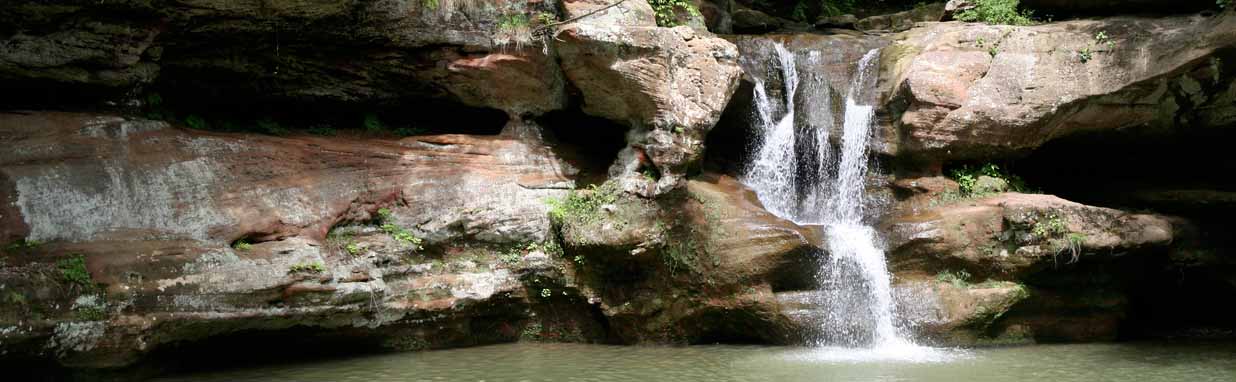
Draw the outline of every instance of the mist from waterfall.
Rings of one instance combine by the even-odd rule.
[[[752,158],[741,177],[770,212],[799,224],[820,226],[824,233],[826,258],[820,261],[817,291],[796,293],[794,305],[806,307],[795,312],[796,319],[816,328],[812,341],[815,346],[842,347],[859,351],[833,352],[843,357],[911,359],[931,349],[915,346],[896,323],[891,281],[881,243],[876,231],[862,220],[868,201],[864,190],[868,166],[868,146],[873,132],[874,106],[864,102],[875,89],[879,49],[871,50],[862,57],[849,82],[836,150],[830,136],[837,131],[826,73],[799,73],[796,54],[779,43],[773,43],[775,72],[779,73],[783,92],[779,97],[771,96],[766,83],[774,78],[756,79],[754,87],[754,127],[761,137],[752,149]],[[821,53],[812,51],[805,56],[809,63]]]

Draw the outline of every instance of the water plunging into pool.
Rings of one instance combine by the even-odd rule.
[[[868,164],[868,146],[872,131],[874,108],[867,100],[875,86],[879,49],[869,51],[859,61],[846,91],[839,139],[835,149],[829,135],[837,133],[826,73],[799,73],[796,54],[777,42],[771,61],[781,76],[780,97],[770,96],[768,84],[775,76],[756,80],[753,97],[755,102],[754,129],[760,136],[742,180],[752,188],[769,211],[799,224],[820,226],[824,232],[826,260],[820,262],[817,291],[798,294],[798,305],[805,307],[795,314],[804,322],[816,327],[813,344],[824,347],[839,347],[853,351],[833,352],[837,357],[862,359],[873,358],[918,359],[932,349],[915,346],[895,321],[891,279],[877,232],[863,220],[867,200],[864,190]],[[820,52],[808,52],[806,60],[817,60]]]

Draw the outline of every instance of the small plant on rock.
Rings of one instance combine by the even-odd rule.
[[[966,270],[952,271],[945,270],[938,273],[936,277],[937,281],[951,284],[956,287],[961,288],[966,287],[969,283],[971,276]]]
[[[348,241],[343,247],[345,252],[352,256],[360,256],[363,252],[363,248],[357,243],[353,241]]]
[[[1031,233],[1038,238],[1047,239],[1064,235],[1069,233],[1066,223],[1058,215],[1052,214],[1045,218],[1040,220],[1033,225]]]
[[[958,183],[959,187],[958,195],[949,195],[945,197],[952,199],[961,199],[988,196],[994,192],[990,188],[980,183],[980,177],[988,177],[1004,183],[1010,191],[1019,192],[1024,192],[1028,191],[1024,181],[1018,176],[1003,170],[1000,166],[989,163],[979,167],[965,166],[949,171],[949,177]]]
[[[381,224],[379,228],[398,242],[402,243],[408,246],[412,249],[418,251],[423,249],[423,240],[417,237],[405,228],[397,224],[395,224],[392,211],[386,208],[382,208],[377,211],[378,219]]]
[[[602,206],[615,203],[621,194],[621,190],[615,182],[607,182],[599,186],[593,185],[587,190],[574,190],[565,197],[560,199],[556,198],[547,199],[546,203],[551,207],[549,213],[551,218],[558,222],[562,222],[566,220],[574,220],[581,223],[588,223],[600,220],[600,213]]]
[[[248,251],[252,249],[252,244],[245,240],[246,239],[242,239],[235,242],[232,247],[236,250],[241,251]]]
[[[86,266],[85,259],[83,255],[73,255],[72,257],[58,261],[57,266],[61,273],[61,279],[69,283],[88,288],[92,288],[94,285],[93,279]]]
[[[301,263],[295,264],[289,267],[289,274],[301,273],[318,274],[325,272],[325,268],[323,264],[319,262],[314,262],[312,263]]]
[[[36,240],[24,239],[20,239],[5,245],[5,251],[11,253],[15,253],[24,252],[32,250],[37,249],[42,243]]]

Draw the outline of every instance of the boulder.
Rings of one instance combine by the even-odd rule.
[[[935,270],[947,268],[964,269],[981,279],[1020,280],[1033,274],[1080,261],[1103,261],[1116,253],[1133,252],[1165,248],[1172,240],[1172,224],[1166,217],[1149,214],[1134,214],[1112,209],[1088,206],[1047,195],[1004,193],[978,199],[951,202],[940,200],[929,208],[894,218],[887,225],[890,261],[894,270]]]
[[[726,40],[699,34],[689,27],[659,28],[652,25],[621,26],[599,25],[583,22],[564,26],[556,38],[556,46],[565,76],[581,94],[583,112],[632,126],[627,138],[628,144],[610,170],[610,177],[620,180],[624,189],[646,195],[659,195],[682,186],[687,172],[702,159],[704,138],[717,121],[737,86],[741,70],[737,63],[738,53],[734,45]]]
[[[909,277],[900,279],[894,287],[898,305],[902,315],[910,318],[911,329],[919,338],[937,345],[949,346],[1006,345],[1033,342],[1033,338],[1012,332],[992,334],[998,327],[998,323],[1016,306],[1031,297],[1030,288],[1020,283],[1004,281],[996,281],[974,284],[963,280],[939,278]]]
[[[944,12],[940,21],[950,21],[955,20],[958,14],[964,11],[976,8],[975,0],[949,0],[945,5]]]
[[[904,33],[882,55],[882,86],[888,86],[885,104],[892,121],[890,129],[900,135],[897,155],[927,159],[921,162],[1006,158],[1021,155],[1055,138],[1079,132],[1131,128],[1168,131],[1184,126],[1226,126],[1236,121],[1227,92],[1236,85],[1215,62],[1227,62],[1221,55],[1236,44],[1236,14],[1228,12],[1216,17],[1173,17],[1153,19],[1130,17],[1072,21],[1023,27],[949,23],[930,24]]]
[[[773,343],[794,342],[793,322],[783,313],[773,291],[812,287],[813,253],[820,240],[816,233],[778,218],[763,210],[752,192],[728,176],[707,175],[689,182],[685,197],[650,200],[617,193],[611,184],[577,196],[592,201],[576,204],[592,208],[568,209],[555,220],[566,257],[579,259],[582,295],[598,302],[611,327],[622,342],[699,342],[714,338],[734,338]]]
[[[731,14],[735,6],[734,0],[693,0],[703,19],[708,31],[719,34],[728,34],[733,33],[733,18]]]
[[[856,21],[854,27],[865,32],[896,32],[908,30],[920,22],[933,22],[940,21],[944,14],[946,7],[945,3],[935,3],[925,4],[921,3],[909,10],[881,15],[870,16]]]
[[[739,8],[734,11],[732,15],[733,23],[733,32],[741,34],[756,34],[763,33],[779,29],[785,21],[760,11],[746,8]]]
[[[832,28],[853,29],[858,20],[857,17],[851,14],[846,14],[842,15],[821,17],[816,21],[815,26],[818,28]]]

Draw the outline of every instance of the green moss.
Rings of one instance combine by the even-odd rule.
[[[81,321],[98,321],[106,319],[107,313],[104,308],[96,307],[81,307],[74,310],[74,318]]]
[[[84,256],[80,255],[73,255],[72,257],[58,261],[57,266],[61,273],[61,277],[63,281],[84,287],[91,288],[95,286],[91,275],[87,269]]]

